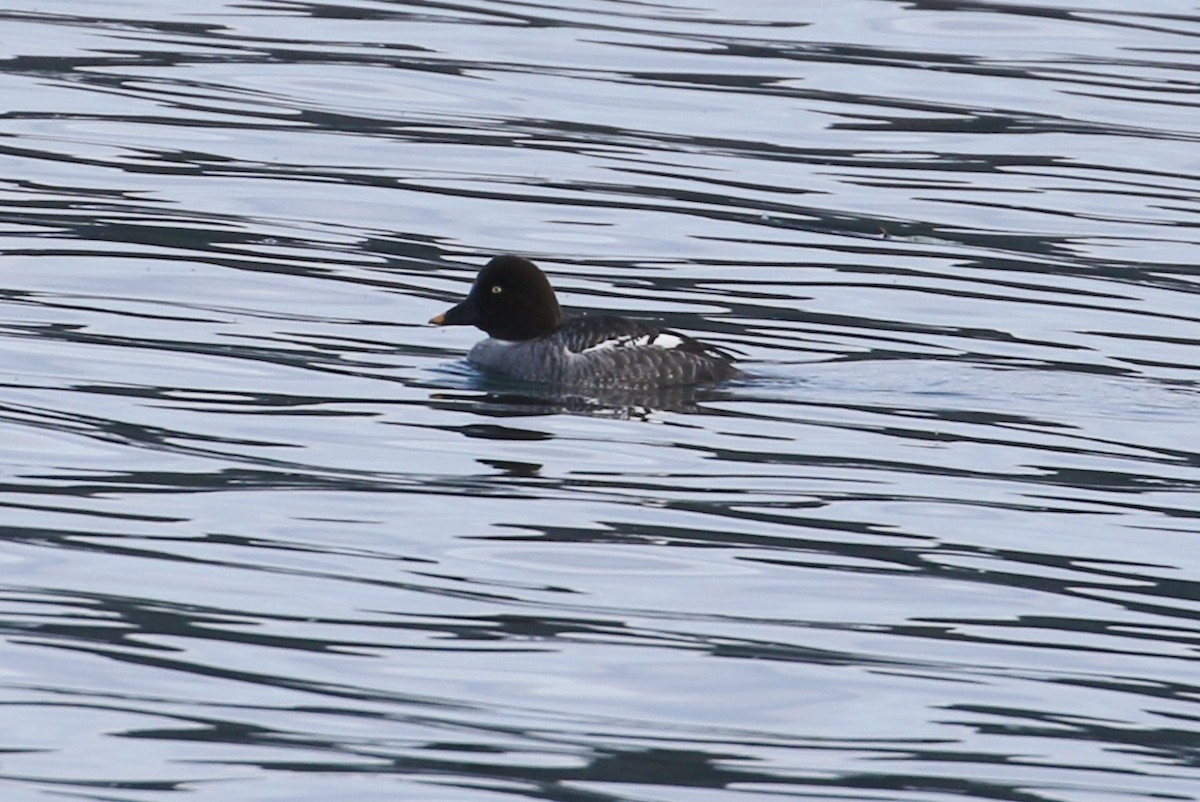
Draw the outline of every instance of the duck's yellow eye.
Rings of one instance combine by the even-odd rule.
[[[491,290],[492,294],[500,294],[503,290],[502,285],[492,285]]]

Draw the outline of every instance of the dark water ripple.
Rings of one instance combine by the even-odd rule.
[[[654,800],[678,799],[1003,800],[1197,799],[1198,645],[1197,303],[1196,8],[1177,3],[865,2],[807,8],[785,4],[201,2],[188,4],[18,4],[0,11],[0,268],[0,694],[4,799],[189,799]],[[568,305],[652,318],[744,352],[749,378],[717,389],[564,395],[483,378],[460,361],[475,335],[423,324],[465,289],[485,254],[524,252],[546,265]]]

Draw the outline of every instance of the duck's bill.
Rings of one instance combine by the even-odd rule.
[[[478,314],[474,303],[469,299],[430,319],[429,323],[437,326],[460,325],[473,325],[477,322]]]

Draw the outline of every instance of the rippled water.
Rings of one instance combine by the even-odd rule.
[[[1200,797],[1200,454],[1196,432],[1200,362],[1199,8],[1193,3],[842,2],[580,2],[10,2],[0,14],[0,301],[0,453],[3,481],[0,777],[4,799],[379,800],[646,802],[765,799],[1060,802]],[[749,379],[695,393],[623,398],[565,397],[480,376],[462,360],[478,332],[424,324],[463,292],[486,257],[507,250],[539,260],[571,308],[611,310],[666,323],[743,352]]]

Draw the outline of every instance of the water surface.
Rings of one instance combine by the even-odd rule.
[[[1197,7],[1179,2],[1020,5],[1000,2],[693,3],[89,2],[11,3],[0,15],[0,463],[3,467],[0,774],[7,799],[378,800],[649,802],[764,799],[1058,802],[1197,798],[1200,455],[1196,446],[1200,161],[1195,122]],[[500,251],[537,259],[571,311],[604,310],[664,323],[742,352],[749,377],[716,388],[648,395],[568,395],[484,377],[463,361],[478,332],[424,324],[465,292],[479,265]]]

